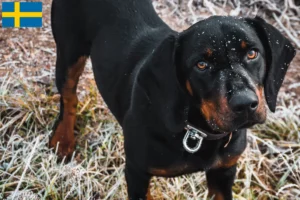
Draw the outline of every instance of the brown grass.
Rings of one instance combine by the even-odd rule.
[[[70,163],[64,164],[57,162],[57,157],[47,146],[52,127],[59,110],[59,96],[54,84],[55,44],[52,37],[50,25],[50,0],[44,0],[44,27],[40,29],[0,29],[0,199],[126,199],[126,187],[123,173],[124,165],[123,137],[121,133],[121,129],[107,108],[100,96],[94,82],[90,62],[81,78],[78,90],[79,100],[76,129],[77,144],[76,149],[77,154]],[[299,53],[290,68],[279,98],[279,106],[275,115],[270,113],[266,124],[254,127],[248,134],[249,145],[238,164],[238,171],[233,190],[235,199],[283,199],[300,199],[300,112],[299,97],[300,92]],[[212,3],[208,1],[186,1],[182,0],[180,5],[176,0],[155,0],[154,5],[158,12],[169,25],[177,30],[183,30],[191,24],[208,16],[214,14],[246,15],[258,12],[286,34],[285,30],[281,26],[274,18],[274,13],[294,38],[299,42],[299,6],[294,8],[291,0],[285,0],[279,5],[270,0],[260,4],[259,1],[229,1],[218,3]],[[196,173],[176,178],[154,178],[151,182],[151,191],[154,199],[206,199],[208,193],[204,173]],[[247,6],[247,2],[253,3]]]

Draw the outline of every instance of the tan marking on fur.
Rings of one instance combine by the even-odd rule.
[[[217,126],[221,128],[224,127],[224,120],[223,120],[219,117],[217,116],[219,115],[214,115],[214,121]]]
[[[209,47],[206,51],[207,56],[210,57],[212,56],[213,52]]]
[[[75,145],[74,130],[76,119],[76,111],[78,100],[76,93],[76,89],[79,78],[83,71],[87,57],[80,57],[78,61],[69,69],[62,91],[62,95],[61,97],[63,101],[63,106],[64,106],[62,115],[63,115],[62,119],[59,123],[50,141],[50,147],[56,148],[57,143],[59,142],[58,153],[61,157],[65,156],[69,156],[73,153]]]
[[[216,110],[216,106],[215,105],[212,101],[202,100],[201,106],[201,110],[203,114],[206,119],[207,120],[211,120],[212,112],[214,112]]]
[[[213,120],[216,125],[221,128],[224,127],[224,119],[221,118],[222,115],[227,113],[231,111],[228,108],[228,102],[226,98],[227,97],[222,97],[219,99],[219,103],[218,104],[221,105],[217,107],[215,103],[211,101],[203,100],[202,99],[201,110],[206,120]]]
[[[229,168],[237,164],[238,160],[240,157],[240,155],[235,156],[229,157],[222,159],[216,159],[218,160],[214,163],[213,168]]]
[[[187,164],[179,164],[177,165],[176,165],[164,168],[149,168],[149,173],[156,176],[162,176],[164,177],[175,176],[179,174],[181,174],[185,172],[192,167],[191,165]]]
[[[149,172],[153,175],[160,176],[168,176],[169,174],[169,172],[167,170],[163,169],[154,168],[150,168]]]
[[[247,45],[245,41],[242,41],[241,44],[241,48],[244,49],[248,46]]]
[[[265,118],[266,118],[266,109],[263,97],[263,87],[259,86],[256,90],[256,94],[258,98],[258,107],[256,111],[256,112],[262,119]]]
[[[146,196],[147,200],[154,200],[151,194],[150,187],[150,186],[149,184]]]
[[[193,96],[193,90],[192,90],[190,82],[187,80],[186,83],[186,87],[190,95]]]
[[[219,110],[218,114],[216,111],[213,115],[213,116],[215,120],[216,125],[220,127],[224,127],[224,119],[221,118],[221,115],[223,115],[227,113],[232,112],[228,109],[228,107],[229,109],[228,104],[227,98],[222,96],[219,100],[219,105],[218,110]]]
[[[224,198],[223,194],[216,190],[210,187],[208,187],[209,191],[208,197],[209,197],[210,200],[213,196],[213,200],[224,200]]]
[[[229,111],[228,108],[228,102],[226,97],[222,96],[219,100],[220,104],[219,102],[220,106],[220,109],[221,113],[225,113]]]

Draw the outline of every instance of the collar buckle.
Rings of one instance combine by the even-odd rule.
[[[186,151],[190,153],[194,153],[198,151],[201,147],[203,139],[208,135],[203,132],[188,124],[185,129],[187,130],[187,131],[183,139],[183,146]],[[197,142],[195,146],[194,147],[190,147],[188,144],[188,139],[197,140]]]

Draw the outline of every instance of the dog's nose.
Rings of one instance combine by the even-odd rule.
[[[242,113],[246,112],[251,113],[255,112],[258,106],[258,99],[257,95],[253,92],[252,91],[249,91],[245,92],[240,92],[236,94],[235,93],[229,101],[229,105],[233,112],[238,113]]]

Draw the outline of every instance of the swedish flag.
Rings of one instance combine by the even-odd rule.
[[[42,2],[2,2],[2,27],[6,28],[11,27],[42,27]]]

